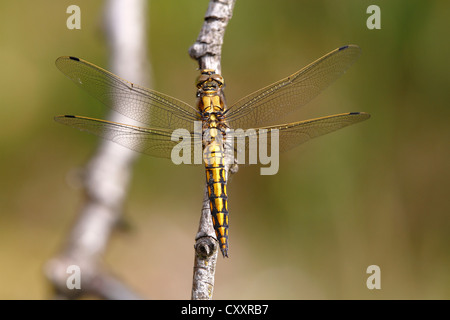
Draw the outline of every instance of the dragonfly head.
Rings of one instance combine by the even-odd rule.
[[[205,69],[201,71],[201,73],[197,79],[196,83],[198,90],[198,94],[202,93],[217,93],[224,85],[224,80],[222,76],[218,74],[213,70],[209,69]]]

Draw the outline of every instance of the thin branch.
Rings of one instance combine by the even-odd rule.
[[[196,42],[190,47],[189,52],[190,57],[198,61],[200,69],[212,69],[221,75],[221,54],[223,41],[226,27],[229,21],[232,17],[233,10],[236,0],[211,0],[204,18],[204,22]]]
[[[232,16],[235,0],[211,0],[206,12],[203,25],[196,42],[189,48],[189,53],[192,58],[198,61],[199,69],[212,69],[221,74],[221,54],[223,41],[226,27]],[[217,260],[218,250],[218,246],[212,222],[207,188],[206,186],[199,227],[196,237],[192,295],[190,297],[194,300],[212,300],[214,285],[215,269]],[[230,168],[226,166],[225,170],[227,177]]]
[[[59,254],[48,262],[45,269],[47,277],[52,283],[59,298],[74,298],[86,294],[99,296],[108,299],[135,299],[140,298],[118,280],[101,262],[112,232],[117,223],[121,219],[123,203],[127,193],[129,183],[132,173],[132,166],[138,154],[111,141],[102,140],[97,151],[85,168],[82,180],[85,198],[77,220],[68,238],[66,245]],[[149,82],[148,74],[146,25],[147,5],[145,0],[122,1],[118,0],[110,0],[106,3],[105,14],[106,29],[111,55],[110,59],[112,71],[126,79],[148,86]],[[79,265],[81,272],[81,290],[68,290],[66,285],[67,275],[66,270],[69,265]],[[110,121],[134,124],[131,120],[113,111],[108,117]]]

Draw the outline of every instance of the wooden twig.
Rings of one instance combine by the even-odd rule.
[[[205,15],[204,22],[196,42],[190,47],[189,51],[190,57],[198,61],[199,69],[212,69],[221,74],[221,51],[226,27],[232,16],[235,0],[211,0]],[[212,222],[207,187],[204,197],[199,227],[196,237],[193,283],[191,299],[195,300],[212,300],[214,285],[215,267],[217,262],[218,246]],[[225,167],[226,175],[228,175],[229,167]]]
[[[204,18],[204,23],[201,29],[198,37],[195,43],[190,47],[189,52],[190,57],[198,61],[200,69],[212,69],[221,75],[221,53],[225,30],[229,20],[231,19],[234,6],[236,0],[211,0]]]
[[[76,222],[62,251],[47,263],[45,272],[48,278],[52,283],[58,298],[75,298],[85,294],[94,295],[108,299],[135,299],[140,298],[123,284],[100,262],[109,241],[112,230],[121,218],[123,203],[126,196],[132,172],[132,166],[138,154],[111,141],[102,140],[97,151],[85,168],[82,180],[85,198]],[[146,17],[148,13],[146,0],[123,1],[119,0],[109,0],[106,5],[105,12],[106,31],[111,54],[110,59],[110,69],[115,73],[127,79],[149,86],[149,79],[147,55]],[[69,265],[78,265],[81,271],[81,290],[67,288],[66,282],[68,275],[66,270]],[[134,124],[130,119],[118,113],[113,112],[107,117],[110,121]]]

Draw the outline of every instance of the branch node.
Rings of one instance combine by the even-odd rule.
[[[204,236],[198,239],[197,239],[196,243],[194,246],[196,254],[199,258],[204,259],[205,259],[213,255],[213,254],[217,249],[217,240],[212,237],[208,236]]]

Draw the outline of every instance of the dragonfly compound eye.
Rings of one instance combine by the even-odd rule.
[[[210,76],[208,74],[204,74],[202,73],[201,75],[197,77],[196,84],[197,87],[201,87],[202,84],[209,79]]]
[[[214,80],[219,83],[220,86],[223,86],[224,84],[224,80],[222,76],[218,74],[213,74],[212,73],[211,78]]]

